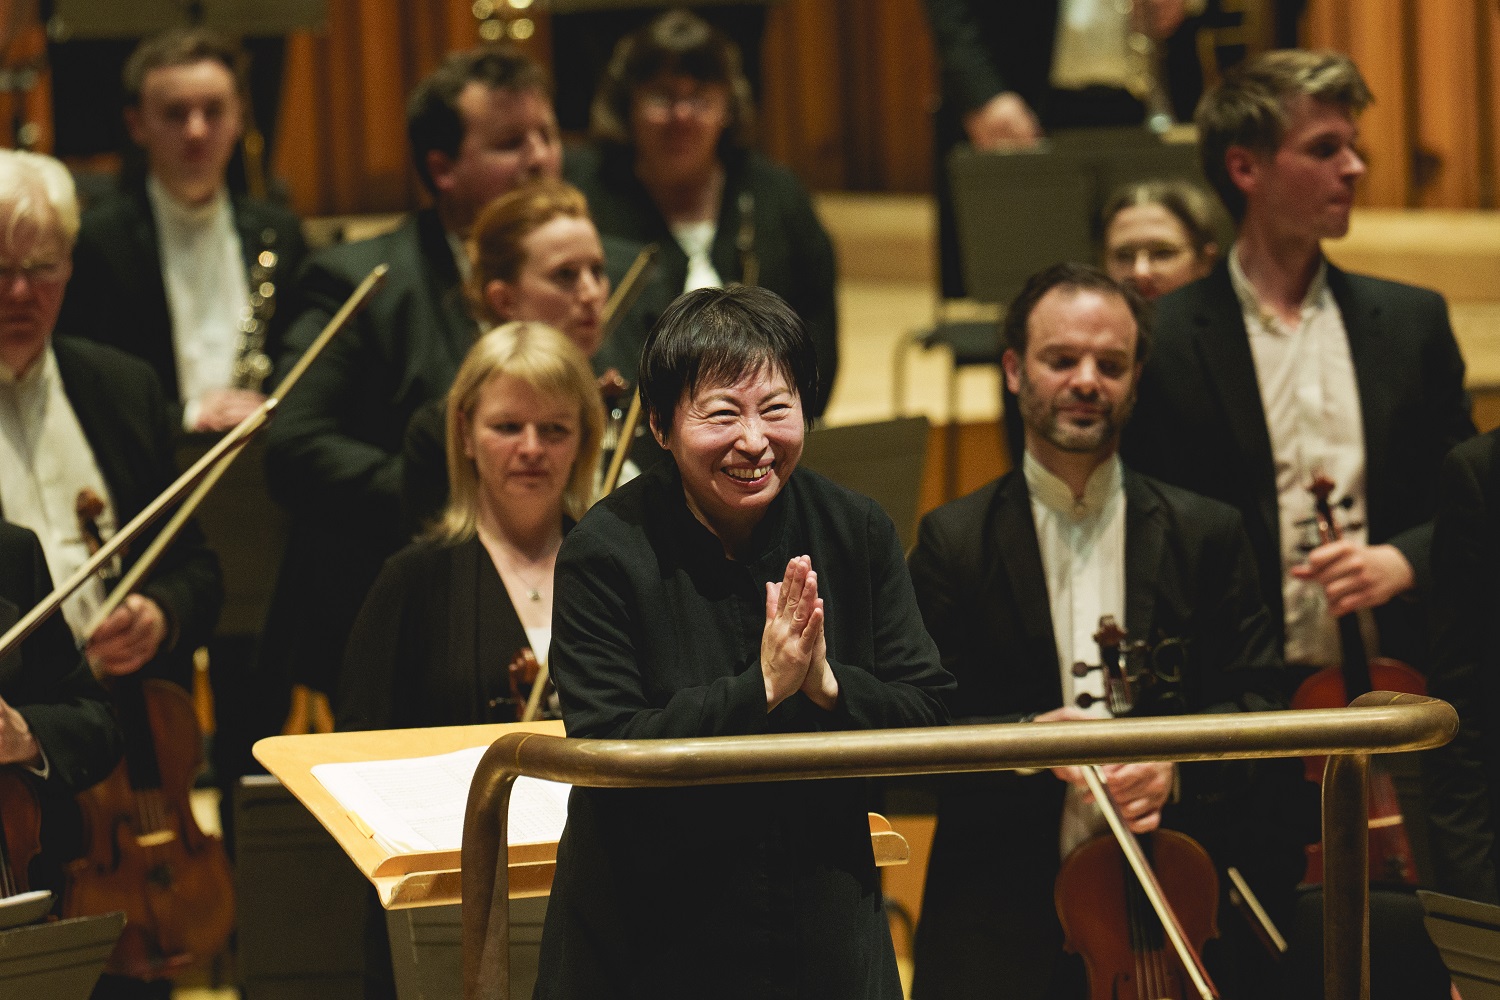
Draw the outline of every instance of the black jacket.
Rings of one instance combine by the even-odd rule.
[[[109,196],[85,212],[74,251],[72,272],[58,326],[60,332],[96,340],[144,359],[152,368],[179,414],[181,403],[170,310],[160,264],[160,251],[154,217],[143,182]],[[290,210],[270,202],[232,192],[231,204],[248,274],[258,253],[268,249],[279,255],[272,280],[281,296],[289,290],[307,252],[299,219]],[[274,361],[290,318],[278,307],[267,333],[265,353]]]
[[[892,524],[874,503],[803,469],[795,471],[756,529],[744,561],[726,560],[720,542],[689,513],[675,464],[663,462],[597,504],[565,539],[558,561],[551,664],[570,736],[627,739],[888,728],[940,724],[948,718],[942,702],[952,683],[920,621]],[[635,791],[574,788],[544,929],[538,997],[900,997],[900,989],[872,857],[862,782],[830,781]],[[765,619],[765,584],[780,579],[791,556],[810,554],[826,609],[827,655],[842,692],[836,709],[826,712],[798,693],[767,713],[759,650]]]
[[[938,821],[917,935],[917,997],[994,997],[998,982],[1015,998],[1045,997],[1062,955],[1062,935],[1053,902],[1065,784],[1046,771],[1029,776],[1011,772],[955,777],[940,781]],[[951,705],[955,722],[1011,722],[1062,706],[1062,689],[1047,586],[1026,481],[1014,472],[924,517],[910,564],[922,616],[958,686]],[[1199,713],[1280,708],[1276,631],[1260,597],[1253,561],[1235,510],[1126,470],[1125,627],[1131,640],[1186,639],[1180,710]],[[1248,788],[1248,770],[1240,765],[1182,765],[1182,803],[1169,809],[1164,822],[1203,841],[1218,862],[1239,864],[1260,888],[1270,879],[1288,896],[1302,868],[1300,845],[1283,843],[1271,852],[1254,843],[1244,797],[1228,795],[1237,782]]]
[[[1210,275],[1159,300],[1154,347],[1141,379],[1137,407],[1124,433],[1121,452],[1130,467],[1237,507],[1255,554],[1264,600],[1276,621],[1283,620],[1282,557],[1273,456],[1249,341],[1225,260]],[[1429,553],[1439,464],[1452,446],[1475,433],[1463,384],[1464,365],[1450,327],[1445,301],[1435,292],[1345,272],[1329,264],[1327,279],[1347,332],[1360,401],[1366,456],[1368,537],[1371,544],[1389,543],[1400,549],[1414,569],[1419,593],[1430,583]],[[1426,663],[1427,631],[1420,604],[1403,598],[1376,610],[1382,652],[1421,668]]]

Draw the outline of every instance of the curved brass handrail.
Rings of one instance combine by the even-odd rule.
[[[666,787],[842,777],[912,775],[1154,760],[1192,761],[1329,754],[1324,796],[1325,864],[1325,979],[1327,1000],[1368,999],[1368,905],[1365,783],[1369,754],[1427,749],[1448,743],[1458,728],[1457,714],[1445,701],[1411,695],[1375,692],[1359,697],[1351,708],[1021,725],[974,725],[937,728],[666,740],[583,740],[532,734],[507,734],[489,748],[475,773],[467,805],[462,849],[464,1000],[509,998],[509,872],[503,861],[509,796],[515,778],[524,775],[592,787]]]

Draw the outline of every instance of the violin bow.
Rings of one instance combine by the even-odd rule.
[[[327,344],[383,281],[388,267],[383,264],[374,269],[338,311],[271,396],[212,447],[179,478],[118,531],[72,575],[0,637],[0,660],[10,653],[70,596],[121,550],[192,489],[192,495],[109,595],[97,616],[94,627],[117,606],[155,562],[194,509],[252,436],[262,428],[277,404]]]
[[[659,249],[656,244],[650,244],[642,249],[613,296],[606,305],[602,323],[606,339],[618,325],[645,287],[645,280],[654,266]],[[620,430],[617,442],[605,475],[602,481],[596,500],[608,495],[617,485],[629,447],[639,423],[641,406],[638,386],[632,393],[632,400]]]
[[[1185,934],[1135,836],[1127,826],[1109,790],[1099,765],[1084,765],[1081,769],[1091,791],[1114,836],[1164,929],[1174,949],[1186,970],[1194,988],[1203,1000],[1218,1000],[1219,995],[1201,959],[1188,942]]]

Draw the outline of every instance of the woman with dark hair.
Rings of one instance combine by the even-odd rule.
[[[551,667],[570,736],[616,740],[889,728],[942,724],[952,683],[921,623],[893,525],[875,503],[798,467],[806,424],[801,401],[817,390],[815,351],[797,317],[781,299],[765,289],[732,286],[691,292],[672,305],[648,338],[642,361],[642,396],[654,435],[672,456],[597,504],[566,539],[558,559]],[[855,780],[661,790],[573,789],[544,930],[537,997],[901,997],[870,844],[863,784]]]
[[[820,390],[803,401],[810,417],[821,416],[835,380],[838,358],[833,247],[802,186],[792,174],[750,150],[755,114],[739,51],[725,35],[692,13],[673,9],[619,42],[594,100],[590,130],[597,147],[569,153],[563,173],[586,194],[601,232],[661,246],[664,281],[676,292],[737,282],[769,288],[783,297],[802,318],[816,348]]]

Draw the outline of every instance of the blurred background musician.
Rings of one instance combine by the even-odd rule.
[[[514,48],[495,46],[454,53],[416,87],[407,105],[407,126],[412,162],[435,201],[388,234],[312,254],[290,299],[281,304],[292,315],[280,368],[292,365],[360,280],[378,263],[392,266],[385,286],[318,360],[280,412],[267,438],[267,476],[273,494],[293,516],[287,552],[269,614],[261,653],[267,672],[282,672],[319,692],[332,689],[354,617],[384,560],[408,540],[401,515],[401,443],[411,417],[423,403],[443,395],[481,328],[464,300],[462,285],[469,266],[463,243],[481,209],[492,199],[532,179],[559,176],[562,149],[543,71]]]
[[[1323,256],[1322,241],[1346,234],[1356,187],[1366,168],[1357,148],[1359,115],[1373,98],[1356,65],[1341,53],[1288,50],[1262,54],[1233,71],[1201,102],[1197,117],[1204,171],[1237,224],[1236,242],[1208,276],[1160,299],[1157,348],[1142,377],[1137,411],[1124,436],[1123,457],[1136,468],[1238,507],[1250,539],[1266,604],[1279,622],[1288,679],[1297,684],[1318,669],[1339,669],[1346,656],[1338,618],[1369,609],[1374,635],[1363,636],[1366,655],[1386,655],[1422,671],[1429,670],[1430,554],[1440,463],[1452,446],[1474,434],[1462,360],[1443,298],[1435,292],[1343,271]],[[1375,996],[1445,996],[1448,979],[1424,930],[1420,906],[1408,892],[1379,889],[1371,895]],[[1348,527],[1340,540],[1319,544],[1307,533],[1315,474],[1334,481],[1333,503]],[[1313,894],[1288,933],[1295,939],[1317,924]],[[1320,976],[1310,970],[1297,976],[1308,986]],[[1317,947],[1293,950],[1316,960]]]
[[[234,427],[263,402],[270,362],[279,352],[287,314],[276,311],[277,289],[290,286],[306,252],[299,219],[286,207],[230,189],[227,172],[246,125],[245,54],[210,29],[184,27],[141,42],[124,66],[125,118],[129,134],[145,158],[145,173],[126,172],[122,189],[95,203],[84,213],[58,330],[110,345],[145,360],[155,372],[186,432],[219,433]],[[285,713],[278,697],[253,675],[256,636],[249,634],[214,635],[207,656],[217,720],[210,753],[228,847],[233,848],[232,789],[239,776],[261,770],[250,752],[253,741],[275,730]],[[257,523],[257,512],[242,507],[244,524]]]
[[[1180,640],[1186,652],[1178,711],[1213,712],[1282,708],[1275,628],[1260,596],[1255,567],[1238,515],[1232,508],[1133,472],[1115,454],[1151,344],[1147,306],[1138,294],[1092,267],[1064,264],[1034,274],[1008,311],[1004,329],[1006,382],[1018,395],[1026,433],[1022,468],[926,516],[910,564],[923,619],[959,685],[952,707],[957,722],[1110,718],[1100,673],[1077,679],[1072,664],[1100,662],[1095,634],[1101,615],[1114,615],[1134,641]],[[1053,894],[1060,861],[1084,841],[1107,831],[1075,768],[1046,773],[950,777],[940,785],[938,820],[916,942],[915,998],[1059,998],[1087,996],[1081,959],[1064,954]],[[1253,802],[1228,792],[1249,787],[1249,769],[1238,765],[1131,764],[1104,769],[1124,816],[1138,833],[1166,824],[1200,839],[1219,866],[1238,864],[1259,889],[1276,882],[1286,903],[1302,867],[1301,842],[1271,847],[1260,839]],[[1254,973],[1212,955],[1216,979],[1228,971],[1237,984]],[[1219,926],[1228,935],[1247,937],[1226,915]],[[1252,961],[1256,953],[1244,947],[1233,958]],[[1087,709],[1078,707],[1080,693],[1095,699]]]
[[[1500,432],[1492,431],[1457,445],[1442,464],[1432,542],[1435,629],[1430,694],[1451,702],[1460,713],[1461,730],[1451,745],[1424,754],[1423,771],[1435,843],[1436,886],[1443,892],[1500,905],[1500,844],[1495,821],[1500,815],[1500,663],[1490,627],[1500,609],[1500,581],[1495,572],[1500,549]]]
[[[74,255],[74,272],[58,328],[112,345],[149,362],[169,395],[180,404],[185,430],[220,432],[230,429],[260,405],[267,366],[242,376],[235,363],[251,350],[241,345],[241,327],[259,285],[263,282],[290,284],[306,254],[299,219],[285,207],[229,190],[227,168],[245,128],[244,54],[212,30],[175,29],[140,44],[124,69],[125,119],[130,137],[145,155],[146,173],[86,210]],[[269,328],[255,354],[276,357],[286,317],[270,313]],[[269,268],[258,261],[265,251],[276,256]]]
[[[73,795],[106,776],[121,756],[121,735],[105,695],[76,646],[62,615],[53,614],[0,664],[0,767],[11,764],[30,773],[29,784],[37,794],[41,814],[40,855],[30,866],[29,883],[33,889],[61,890],[61,865],[82,852],[79,818]],[[32,531],[0,520],[0,631],[7,630],[53,590],[52,582],[40,543]]]
[[[1159,300],[1158,342],[1141,382],[1138,410],[1124,437],[1124,456],[1134,467],[1239,507],[1252,543],[1267,605],[1282,622],[1288,664],[1335,666],[1341,657],[1334,615],[1374,607],[1383,653],[1420,667],[1427,663],[1422,605],[1396,596],[1426,591],[1438,465],[1451,446],[1473,434],[1461,360],[1442,297],[1433,292],[1341,271],[1322,256],[1322,241],[1346,233],[1356,184],[1366,168],[1355,147],[1358,117],[1372,97],[1353,62],[1339,54],[1285,51],[1262,55],[1229,75],[1203,102],[1198,115],[1204,170],[1239,227],[1236,243],[1208,276]],[[1354,498],[1347,519],[1360,525],[1341,543],[1306,551],[1299,523],[1311,514],[1309,483],[1317,470],[1335,479],[1340,494]]]
[[[924,0],[940,68],[941,100],[933,121],[936,151],[935,192],[939,208],[939,257],[943,297],[962,298],[964,286],[946,166],[950,150],[965,140],[981,151],[1032,147],[1050,131],[1081,127],[1141,125],[1148,115],[1142,88],[1153,83],[1163,89],[1176,118],[1189,119],[1203,84],[1196,44],[1196,15],[1203,11],[1203,0],[1138,0],[1138,4],[1082,0]],[[1132,31],[1144,35],[1162,48],[1159,63],[1142,63],[1130,49]]]
[[[675,292],[736,282],[764,286],[784,298],[801,317],[818,351],[819,394],[805,401],[809,417],[821,417],[838,376],[836,269],[831,241],[815,213],[806,191],[792,173],[753,151],[754,107],[738,49],[724,34],[691,12],[673,9],[619,42],[595,98],[589,127],[594,146],[568,152],[564,174],[585,193],[599,231],[660,246],[662,281]]]
[[[0,257],[8,263],[0,298],[0,490],[6,518],[34,530],[58,578],[66,578],[87,560],[90,548],[78,514],[80,494],[92,491],[104,507],[93,523],[105,540],[175,480],[174,420],[155,376],[143,361],[83,338],[52,336],[70,272],[70,255],[80,219],[72,180],[63,165],[49,157],[0,149]],[[97,675],[122,676],[139,672],[190,688],[193,651],[208,641],[224,596],[219,566],[196,525],[190,521],[142,586],[94,628],[93,620],[106,595],[103,581],[93,578],[63,605],[62,612]],[[106,974],[95,991],[97,997],[166,996],[170,982],[143,983]],[[130,551],[142,552],[155,533],[148,530]]]
[[[464,291],[475,314],[487,325],[527,320],[552,326],[580,349],[601,377],[612,370],[632,389],[637,379],[640,351],[648,326],[673,297],[658,278],[651,278],[640,299],[607,338],[602,327],[603,312],[612,290],[604,247],[581,191],[564,182],[544,177],[497,198],[486,207],[472,228],[467,245],[470,264]],[[402,465],[405,514],[410,531],[426,530],[447,504],[448,492],[444,397],[430,400],[414,415],[405,436]],[[636,456],[644,461],[643,451],[657,451],[642,434]]]
[[[1101,226],[1104,236],[1103,268],[1115,281],[1132,286],[1143,297],[1151,301],[1208,274],[1219,254],[1214,228],[1215,210],[1209,195],[1196,185],[1179,179],[1131,183],[1112,193],[1101,214]]]
[[[557,565],[551,661],[570,735],[607,739],[830,731],[942,724],[952,687],[916,609],[894,527],[875,503],[798,467],[806,426],[799,400],[815,395],[816,351],[791,308],[766,288],[732,287],[691,292],[675,301],[654,329],[643,352],[642,393],[653,431],[674,461],[660,463],[594,506],[564,541]],[[574,789],[543,930],[537,997],[902,997],[872,856],[862,782],[820,781],[665,790]]]
[[[530,648],[540,662],[546,660],[551,629],[554,564],[564,534],[582,515],[591,500],[604,417],[597,386],[583,351],[561,333],[537,321],[508,322],[480,338],[465,358],[448,395],[446,448],[450,498],[440,522],[425,537],[388,559],[354,624],[335,703],[339,729],[381,729],[516,721],[506,668],[522,649]]]

